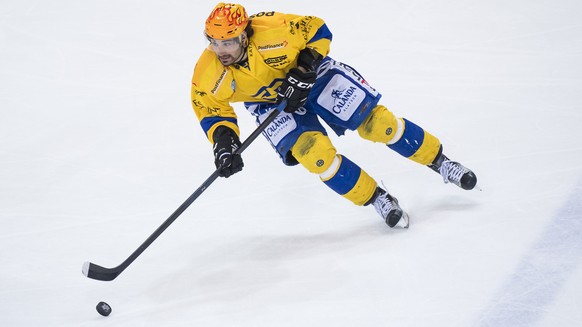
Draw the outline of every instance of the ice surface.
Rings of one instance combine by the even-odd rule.
[[[212,152],[191,110],[189,96],[190,77],[197,58],[206,44],[202,35],[203,21],[215,3],[191,1],[62,1],[4,0],[0,4],[0,326],[582,326],[582,226],[582,149],[580,145],[582,116],[582,1],[548,1],[337,1],[245,2],[249,12],[273,10],[324,17],[334,35],[331,56],[355,67],[383,96],[382,103],[440,137],[448,155],[476,171],[483,192],[466,192],[444,183],[434,172],[402,158],[380,144],[366,143],[354,133],[333,140],[336,148],[389,188],[412,218],[409,230],[389,230],[371,208],[355,207],[326,188],[319,180],[299,167],[285,168],[264,139],[258,139],[245,153],[245,173],[216,181],[167,231],[112,283],[87,279],[80,270],[86,260],[108,267],[119,265],[213,172]],[[238,105],[239,120],[244,138],[254,129],[253,119]],[[103,318],[94,310],[97,302],[106,300],[115,312]]]

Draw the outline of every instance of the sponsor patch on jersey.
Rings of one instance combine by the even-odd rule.
[[[215,83],[214,88],[210,91],[214,94],[215,94],[217,90],[220,86],[226,75],[226,69],[224,69],[219,78]]]
[[[286,61],[288,57],[287,55],[283,55],[278,57],[268,58],[264,59],[264,62],[269,65],[277,64],[282,62],[286,62]]]
[[[273,145],[277,146],[282,139],[296,128],[297,124],[293,117],[290,113],[282,112],[284,113],[279,114],[275,120],[264,130],[264,132]],[[263,115],[261,121],[269,115]]]
[[[317,99],[317,103],[339,118],[344,121],[348,121],[353,114],[359,107],[362,102],[366,97],[366,93],[349,80],[338,74],[333,76]]]
[[[274,44],[270,44],[257,46],[258,51],[266,51],[278,49],[286,47],[288,44],[288,42],[286,41],[282,41],[284,42]]]

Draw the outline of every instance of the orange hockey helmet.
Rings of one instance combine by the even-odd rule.
[[[230,39],[239,36],[245,29],[249,21],[247,12],[243,6],[238,4],[223,3],[218,3],[207,19],[205,26],[205,32],[208,37],[215,39]]]

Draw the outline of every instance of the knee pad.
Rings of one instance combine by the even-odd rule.
[[[357,129],[360,136],[365,139],[375,142],[380,142],[386,144],[397,141],[402,136],[404,129],[404,121],[400,118],[395,117],[393,113],[384,106],[378,105],[372,110],[370,114]]]
[[[320,132],[304,132],[299,137],[291,149],[291,153],[296,160],[309,171],[316,174],[321,174],[327,170],[332,164],[337,152],[329,137]]]
[[[318,174],[321,180],[329,187],[336,192],[357,205],[365,205],[373,195],[376,188],[376,182],[364,171],[358,166],[345,157],[339,155],[328,137],[319,132],[305,132],[299,138],[291,150],[293,155],[302,166],[312,173]]]

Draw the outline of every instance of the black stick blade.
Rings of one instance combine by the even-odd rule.
[[[90,262],[85,262],[82,267],[82,271],[85,276],[92,279],[104,281],[110,281],[116,278],[121,272],[121,270],[117,268],[107,268],[94,264]]]

